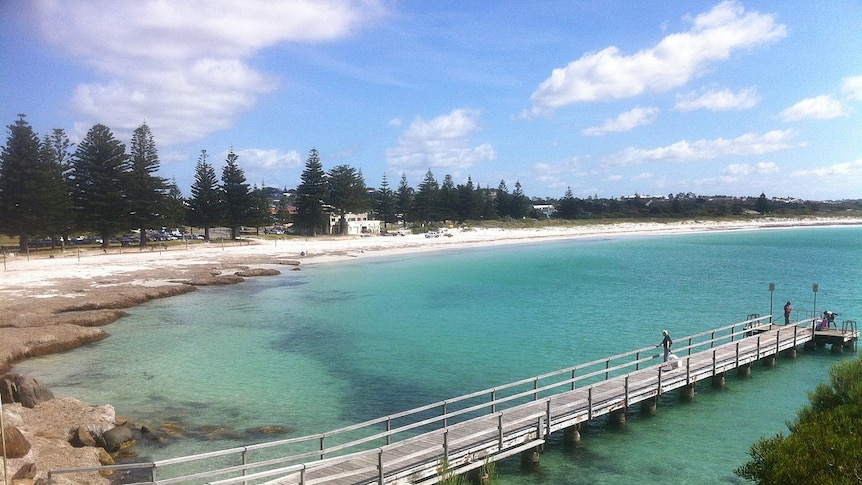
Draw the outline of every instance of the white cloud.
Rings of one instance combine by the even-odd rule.
[[[249,171],[267,173],[271,173],[275,171],[295,169],[304,166],[304,161],[302,155],[298,152],[294,150],[287,152],[282,152],[276,149],[268,149],[250,148],[235,151],[242,161],[241,167]]]
[[[862,76],[858,76],[854,77],[847,77],[843,79],[842,88],[842,93],[849,99],[862,101]]]
[[[829,95],[821,95],[811,98],[807,98],[784,110],[780,113],[780,117],[783,121],[788,122],[810,119],[826,120],[849,115],[841,102]]]
[[[434,171],[444,170],[445,174],[454,175],[481,162],[496,160],[496,153],[490,143],[471,147],[469,143],[469,137],[479,129],[478,124],[479,112],[467,109],[456,109],[451,112],[427,121],[418,116],[399,137],[397,146],[386,150],[387,164],[395,170],[416,174],[423,174],[428,170]]]
[[[597,127],[591,127],[583,130],[582,134],[586,136],[601,136],[611,132],[622,132],[629,131],[639,126],[651,124],[656,118],[659,112],[658,108],[651,107],[647,108],[641,107],[637,107],[629,111],[620,114],[617,118],[608,120],[602,125]]]
[[[728,89],[716,90],[711,90],[704,92],[692,92],[682,95],[677,95],[674,109],[681,111],[691,111],[701,109],[706,109],[712,111],[719,111],[742,110],[749,109],[755,106],[761,100],[755,88],[748,88],[735,93]]]
[[[609,157],[605,164],[607,166],[626,166],[635,165],[649,161],[670,161],[681,162],[713,159],[724,156],[737,156],[766,154],[805,145],[802,143],[795,143],[791,141],[795,134],[794,130],[775,130],[762,134],[748,133],[733,139],[718,138],[713,140],[701,140],[690,142],[683,140],[667,146],[649,149],[630,147]]]
[[[829,166],[807,169],[797,170],[791,173],[792,177],[814,180],[826,178],[840,178],[845,183],[852,187],[858,187],[862,180],[862,158],[853,161],[834,164]],[[829,198],[825,194],[823,198]]]
[[[746,12],[737,1],[729,0],[718,4],[708,12],[699,15],[692,20],[692,28],[685,32],[668,35],[655,46],[626,56],[614,45],[598,52],[586,54],[563,68],[554,69],[550,78],[544,81],[531,96],[532,108],[521,114],[525,117],[539,116],[571,103],[628,98],[647,92],[662,92],[683,85],[702,72],[709,64],[729,58],[734,50],[753,47],[776,41],[786,36],[786,26],[776,23],[774,17],[756,12]]]
[[[78,61],[94,66],[102,80],[79,85],[74,92],[73,107],[90,122],[102,122],[121,133],[129,132],[146,120],[160,143],[168,144],[198,140],[208,134],[231,126],[237,116],[253,106],[259,96],[274,89],[276,84],[272,76],[258,72],[247,64],[248,59],[261,49],[283,42],[321,42],[337,40],[379,17],[384,9],[377,0],[298,0],[274,2],[263,0],[237,2],[229,0],[193,0],[180,2],[148,1],[122,2],[95,0],[86,2],[47,0],[37,3],[36,10],[43,35]]]
[[[725,168],[723,173],[725,177],[735,179],[755,174],[768,175],[778,173],[778,166],[773,162],[761,162],[753,165],[749,164],[731,164],[726,167]]]

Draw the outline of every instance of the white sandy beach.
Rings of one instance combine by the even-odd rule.
[[[763,228],[862,224],[862,219],[841,218],[829,219],[793,219],[764,218],[748,221],[695,221],[664,223],[615,223],[552,227],[537,229],[457,228],[448,230],[446,235],[429,239],[420,234],[401,236],[322,236],[307,238],[294,237],[276,240],[251,239],[241,243],[226,241],[173,246],[166,250],[154,243],[143,250],[136,247],[110,248],[105,254],[100,250],[89,250],[80,253],[74,248],[67,249],[64,255],[56,257],[13,255],[6,256],[0,282],[0,295],[4,299],[26,296],[50,297],[55,296],[73,296],[64,291],[64,283],[75,281],[96,286],[117,284],[154,286],[169,283],[164,277],[152,277],[150,270],[167,270],[210,265],[260,266],[270,259],[274,261],[288,259],[300,261],[302,265],[330,262],[346,259],[441,250],[453,248],[497,245],[591,237],[660,234],[672,234],[713,231],[748,230]],[[0,327],[8,326],[8,316],[3,316]]]

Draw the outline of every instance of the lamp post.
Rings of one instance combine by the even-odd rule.
[[[770,324],[774,323],[773,322],[773,299],[775,287],[775,283],[769,283],[770,301]]]
[[[818,283],[814,283],[812,288],[814,295],[814,301],[813,306],[814,304],[813,314],[813,318],[816,318],[817,314],[816,308],[816,304],[817,294],[819,290],[819,285]]]

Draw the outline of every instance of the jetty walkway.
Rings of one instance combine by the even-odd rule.
[[[556,432],[563,432],[566,440],[577,441],[581,424],[602,417],[623,423],[627,412],[640,408],[641,412],[656,413],[661,395],[675,391],[684,399],[694,399],[696,383],[706,381],[721,387],[728,372],[749,373],[753,364],[759,361],[772,366],[780,353],[794,356],[800,347],[831,346],[833,352],[855,349],[859,334],[855,321],[846,320],[839,328],[818,330],[813,317],[787,325],[773,325],[771,316],[751,315],[743,322],[676,339],[673,351],[680,359],[671,363],[662,363],[654,346],[643,348],[479,391],[329,432],[154,462],[81,469],[52,470],[48,478],[85,472],[112,471],[115,479],[128,473],[129,483],[230,485],[235,484],[296,485],[330,484],[335,485],[377,484],[396,485],[438,483],[446,473],[472,473],[480,477],[489,462],[520,454],[523,460],[536,461],[546,438]]]

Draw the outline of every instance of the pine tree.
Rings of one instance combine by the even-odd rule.
[[[328,197],[326,175],[316,149],[311,149],[305,168],[301,175],[301,182],[297,188],[296,203],[297,211],[296,222],[305,233],[314,236],[328,226],[328,217],[324,210],[325,201]]]
[[[557,208],[557,217],[570,220],[577,218],[577,202],[573,195],[571,188],[568,186],[563,198],[560,201]]]
[[[397,221],[396,212],[396,198],[395,194],[390,187],[386,174],[384,172],[380,186],[377,191],[376,210],[379,218],[384,224],[384,230],[386,230],[388,224],[393,223]]]
[[[516,181],[515,187],[510,200],[510,213],[513,218],[518,219],[522,219],[529,215],[531,205],[523,191],[520,182]]]
[[[72,154],[70,150],[72,145],[63,129],[54,129],[51,134],[44,137],[41,148],[42,167],[45,172],[44,184],[42,188],[44,193],[42,205],[44,212],[44,221],[47,233],[52,238],[52,245],[61,238],[63,247],[67,243],[74,219],[73,215],[70,185],[67,175],[71,169],[71,162]]]
[[[131,142],[131,168],[129,176],[129,202],[130,208],[129,221],[131,226],[140,230],[140,246],[146,246],[146,230],[161,226],[163,222],[163,212],[165,208],[166,180],[154,174],[159,170],[160,163],[153,135],[146,122],[134,130]]]
[[[405,227],[407,223],[414,220],[414,191],[409,185],[405,174],[402,173],[399,185],[396,194],[396,211],[401,214],[401,218]]]
[[[467,184],[457,186],[458,202],[458,220],[462,223],[468,220],[474,220],[479,218],[479,202],[477,196],[477,192],[470,177],[468,176]]]
[[[423,181],[419,186],[414,199],[416,215],[416,219],[422,222],[429,222],[438,220],[437,216],[439,213],[438,207],[439,193],[439,185],[432,172],[428,170]]]
[[[511,208],[511,195],[510,195],[505,181],[501,180],[496,192],[495,204],[496,212],[501,219],[503,218],[512,217]]]
[[[191,188],[191,196],[188,202],[187,220],[190,225],[204,228],[204,240],[210,240],[210,229],[221,220],[222,192],[218,185],[218,181],[214,167],[207,162],[208,155],[206,150],[202,150],[195,168],[195,180]]]
[[[458,218],[458,208],[459,200],[458,193],[451,175],[447,174],[440,188],[438,199],[439,212],[438,216],[440,219],[450,221]]]
[[[8,126],[9,136],[0,156],[0,231],[11,237],[18,236],[20,253],[27,253],[31,236],[39,231],[43,214],[40,205],[43,197],[40,186],[43,175],[40,158],[40,140],[21,113],[14,124]]]
[[[328,186],[328,196],[327,200],[339,217],[339,234],[347,234],[346,214],[367,211],[370,205],[364,180],[360,172],[347,165],[338,165],[330,170],[327,176]]]
[[[226,163],[222,170],[223,214],[225,224],[231,229],[231,239],[236,241],[241,226],[248,224],[252,221],[253,208],[256,204],[253,200],[244,172],[238,165],[238,156],[232,149],[227,154]]]
[[[75,152],[71,174],[73,199],[78,222],[82,229],[96,232],[102,239],[102,247],[107,248],[111,237],[128,227],[129,204],[128,203],[130,162],[123,143],[116,139],[110,129],[106,125],[97,124],[91,128]]]

